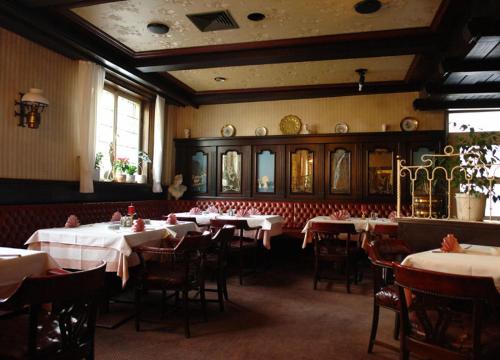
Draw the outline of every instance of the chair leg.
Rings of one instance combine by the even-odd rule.
[[[223,275],[222,273],[217,276],[217,291],[219,306],[221,312],[225,311],[224,310],[224,301],[223,286],[224,288],[223,281]]]
[[[136,312],[135,319],[135,327],[137,332],[141,331],[140,330],[140,326],[141,306],[141,289],[136,289],[135,294],[135,308]]]
[[[349,262],[346,262],[345,265],[345,277],[346,287],[347,293],[350,293],[350,271]]]
[[[238,252],[239,254],[239,281],[240,285],[243,285],[243,251],[241,247]]]
[[[223,274],[222,280],[223,290],[224,297],[227,302],[229,300],[228,296],[227,283],[227,270],[225,267]]]
[[[185,337],[190,339],[190,335],[189,316],[189,302],[188,293],[189,293],[188,289],[184,289],[183,292],[183,302],[184,322]]]
[[[206,322],[208,321],[207,314],[207,310],[205,288],[204,280],[203,280],[200,285],[200,301],[202,309],[203,317],[204,321]]]
[[[317,290],[317,283],[319,279],[319,262],[316,256],[315,262],[314,277],[313,282],[313,286],[314,290]]]
[[[166,302],[167,304],[166,297],[166,290],[164,289],[162,289],[162,293],[161,308],[161,316],[164,317],[165,317],[166,311],[166,306],[167,308]]]
[[[394,332],[393,336],[395,340],[397,340],[399,339],[400,327],[400,317],[398,312],[396,312],[395,315],[395,321]]]
[[[368,353],[372,353],[373,348],[376,337],[378,327],[379,315],[379,310],[380,310],[379,306],[375,303],[374,302],[373,313],[372,324],[370,336],[368,349]]]

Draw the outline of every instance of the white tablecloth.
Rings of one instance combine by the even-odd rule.
[[[210,214],[192,215],[187,212],[185,213],[177,213],[176,217],[194,217],[199,225],[209,225],[211,219],[246,220],[249,226],[252,227],[260,226],[262,230],[260,235],[264,245],[267,249],[271,249],[271,237],[282,234],[282,226],[283,220],[281,216],[277,215],[252,215],[248,217],[241,217],[216,214]]]
[[[437,250],[428,251],[412,254],[406,257],[402,263],[403,265],[421,269],[460,275],[483,276],[492,277],[497,288],[500,292],[500,247],[473,245],[469,248],[464,250],[464,253],[454,253],[432,252]],[[461,244],[462,248],[470,245]]]
[[[84,225],[74,228],[55,228],[38,230],[25,243],[30,249],[47,251],[62,267],[82,270],[95,267],[104,259],[107,263],[106,272],[116,272],[121,279],[124,286],[129,277],[128,267],[137,265],[138,261],[137,256],[133,256],[133,248],[145,244],[154,246],[160,244],[161,240],[169,234],[173,236],[182,237],[187,231],[197,231],[198,227],[194,223],[186,222],[168,226],[165,221],[151,221],[150,225],[146,225],[146,231],[137,233],[128,228],[122,228],[114,230],[108,228],[111,223],[100,223]]]
[[[302,231],[304,234],[303,249],[312,241],[312,237],[309,230],[313,222],[334,223],[353,224],[357,232],[362,234],[371,231],[377,225],[385,225],[398,226],[397,222],[393,222],[386,218],[379,218],[374,220],[367,218],[364,219],[360,218],[351,218],[344,220],[334,220],[327,216],[319,216],[309,219]]]
[[[59,264],[48,254],[45,252],[14,248],[0,247],[0,297],[6,297],[11,294],[12,286],[21,282],[25,277],[35,275],[44,275],[49,269],[60,268]]]

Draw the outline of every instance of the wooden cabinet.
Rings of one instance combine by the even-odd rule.
[[[396,160],[398,155],[414,164],[423,152],[431,151],[441,151],[444,143],[444,131],[422,131],[420,132],[394,132],[280,136],[183,139],[176,139],[176,171],[184,175],[184,182],[188,187],[186,198],[208,198],[217,196],[227,198],[290,199],[316,199],[396,202]],[[408,199],[407,194],[409,186],[403,181],[403,199]]]

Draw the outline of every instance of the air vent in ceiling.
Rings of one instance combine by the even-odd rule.
[[[206,13],[190,14],[186,15],[200,31],[205,32],[223,30],[240,28],[230,14],[228,10],[223,11],[219,11]]]

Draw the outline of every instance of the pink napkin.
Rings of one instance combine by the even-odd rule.
[[[388,217],[391,222],[397,222],[396,218],[397,216],[397,215],[396,211],[392,211],[389,215]]]
[[[252,208],[248,210],[248,215],[261,215],[260,211],[257,209],[252,207]]]
[[[168,224],[173,225],[177,224],[177,219],[175,214],[173,213],[172,213],[168,215],[167,220],[166,220]]]
[[[462,253],[464,250],[460,245],[457,238],[452,234],[448,234],[443,238],[441,246],[441,251],[445,252]]]
[[[237,211],[236,214],[237,217],[246,217],[250,215],[248,211],[249,210],[243,209],[241,209]]]
[[[200,215],[202,214],[202,210],[201,209],[197,207],[194,207],[190,209],[189,214],[194,215]]]
[[[145,229],[145,223],[143,219],[139,218],[138,219],[134,221],[134,226],[133,224],[132,231],[135,232],[143,232]]]
[[[76,215],[73,215],[73,214],[69,216],[65,224],[65,227],[68,228],[74,228],[80,226],[80,224],[79,220]]]
[[[330,216],[331,219],[336,220],[345,220],[349,218],[350,218],[350,213],[346,210],[337,210],[339,211],[334,211]]]
[[[113,213],[110,221],[120,221],[122,216],[120,212],[118,211],[117,211]]]
[[[213,206],[209,206],[207,209],[208,212],[211,213],[219,213],[219,209],[215,206],[211,205]]]

